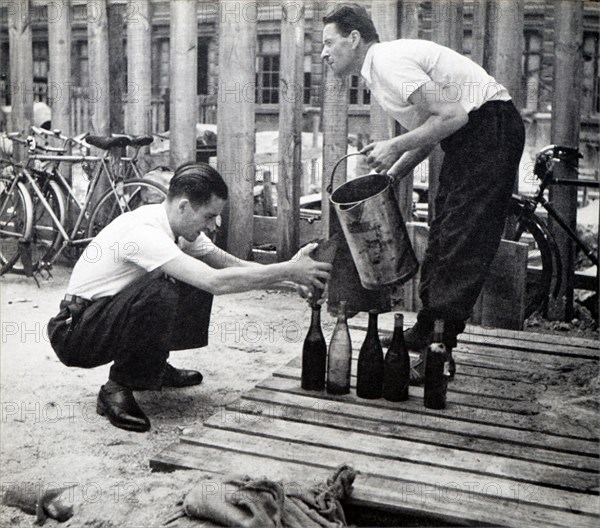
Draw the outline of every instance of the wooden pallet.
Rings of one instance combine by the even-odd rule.
[[[244,473],[297,483],[308,483],[327,478],[339,464],[348,463],[361,472],[355,483],[353,503],[433,519],[432,524],[450,523],[511,526],[598,526],[600,522],[598,479],[600,464],[597,439],[587,435],[561,434],[560,422],[543,413],[538,398],[544,389],[529,376],[576,362],[598,362],[598,344],[588,340],[573,340],[515,332],[494,334],[471,326],[455,352],[458,374],[448,393],[448,408],[443,411],[428,410],[422,405],[423,388],[411,387],[410,401],[401,403],[361,400],[353,394],[340,397],[300,389],[300,359],[294,360],[198,428],[151,459],[151,467],[156,470],[191,468],[218,473]],[[358,345],[364,337],[364,320],[358,319],[351,333]],[[383,329],[391,329],[391,317],[381,321]]]

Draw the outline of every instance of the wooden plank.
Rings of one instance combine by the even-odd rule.
[[[228,252],[243,259],[248,258],[252,251],[253,229],[253,202],[255,134],[255,103],[257,28],[256,17],[225,16],[225,13],[251,12],[256,5],[248,0],[225,0],[218,3],[220,11],[224,16],[219,16],[219,71],[217,117],[218,136],[217,140],[218,168],[229,187],[229,199],[223,219],[226,231],[224,243]]]
[[[89,121],[87,125],[90,132],[97,135],[108,135],[110,131],[110,94],[108,28],[107,0],[99,0],[87,5],[88,60],[89,80],[91,91],[95,95],[89,97]],[[98,197],[106,189],[97,189]]]
[[[573,348],[585,348],[600,352],[600,344],[598,340],[578,337],[564,336],[557,334],[544,333],[534,330],[527,330],[521,331],[496,328],[486,328],[476,325],[468,324],[462,336],[467,336],[471,334],[494,337],[501,337],[509,339],[515,342],[523,341],[540,343],[555,344]],[[379,319],[381,329],[390,331],[393,330],[393,315],[388,315],[382,314]],[[405,328],[410,328],[416,321],[416,313],[405,313]],[[359,321],[363,322],[367,322],[367,314],[358,314],[353,318],[353,322]]]
[[[251,454],[260,453],[264,454],[270,459],[277,459],[289,461],[299,461],[309,464],[316,463],[334,468],[351,460],[354,466],[362,473],[374,476],[380,476],[399,481],[408,481],[429,486],[449,487],[457,483],[459,487],[463,488],[475,482],[480,489],[494,488],[501,497],[509,497],[514,494],[516,482],[502,477],[480,475],[457,469],[440,468],[423,464],[416,464],[396,459],[385,459],[368,455],[362,452],[352,439],[334,447],[302,443],[289,439],[269,438],[253,436],[243,432],[212,429],[209,433],[197,438],[181,437],[182,443],[215,447],[222,447],[235,452]],[[584,516],[598,515],[598,497],[576,492],[568,492],[522,482],[528,492],[518,499],[519,504],[529,504],[558,511],[577,513]]]
[[[152,110],[151,103],[152,89],[151,60],[152,54],[147,51],[151,49],[152,17],[152,8],[149,0],[137,0],[135,16],[129,16],[127,20],[127,72],[128,86],[135,87],[135,94],[127,99],[127,121],[126,128],[128,133],[135,135],[145,135],[151,133],[151,114]],[[149,153],[150,146],[140,149],[140,154],[144,160]]]
[[[71,44],[72,40],[70,18],[67,14],[70,4],[67,0],[57,4],[60,16],[48,17],[48,40],[49,74],[50,78],[49,89],[49,102],[52,112],[52,128],[61,130],[63,134],[70,137],[71,133],[70,115],[71,111],[71,92],[69,84],[71,80]],[[68,164],[64,164],[61,170],[65,170]]]
[[[454,385],[459,385],[453,383],[449,385],[447,396],[447,402],[449,407],[471,407],[483,410],[498,412],[504,414],[506,420],[511,419],[509,415],[519,415],[530,416],[538,414],[542,409],[539,403],[532,401],[516,401],[512,399],[503,398],[498,395],[485,394],[474,389],[468,390],[472,387],[454,389]],[[292,379],[300,379],[301,369],[296,367],[284,366],[275,373],[275,377],[284,377]],[[411,394],[414,398],[423,399],[423,387],[411,387]],[[351,387],[356,388],[356,376],[351,376]]]
[[[126,73],[125,54],[123,38],[123,32],[125,28],[124,10],[122,5],[111,3],[107,5],[109,52],[109,81],[111,88],[109,97],[110,111],[110,122],[109,127],[111,133],[124,133],[125,129],[123,100],[127,93],[126,84]],[[125,148],[122,153],[125,154]],[[149,55],[146,50],[146,55]]]
[[[10,73],[10,79],[13,87],[11,95],[11,110],[9,131],[28,133],[33,120],[33,73],[31,5],[29,0],[25,0],[19,3],[15,3],[7,9]],[[14,148],[16,157],[25,159],[25,146],[19,146]]]
[[[558,0],[554,5],[554,50],[551,129],[551,143],[579,148],[580,141],[583,58],[583,1]],[[549,227],[555,238],[559,249],[562,262],[562,276],[561,287],[556,299],[550,298],[548,311],[551,318],[569,321],[574,317],[574,277],[576,256],[574,242],[568,235],[554,220],[549,220]],[[577,226],[577,188],[573,186],[551,186],[549,193],[554,207],[568,226],[575,230]],[[566,163],[559,163],[554,173],[558,179],[578,179],[577,167]]]
[[[440,427],[423,427],[423,421],[419,416],[396,409],[378,409],[375,414],[369,407],[338,399],[334,402],[323,400],[315,395],[303,394],[293,394],[257,388],[243,395],[241,401],[228,406],[228,410],[242,409],[246,413],[259,413],[266,417],[273,416],[288,420],[312,423],[323,423],[332,428],[368,432],[372,435],[393,438],[399,438],[470,451],[477,453],[491,453],[517,460],[533,460],[553,466],[574,469],[596,473],[600,470],[600,459],[591,457],[547,449],[544,443],[542,447],[529,444],[522,444],[495,438],[480,437],[462,432],[456,432]]]
[[[471,376],[472,379],[449,384],[449,391],[477,396],[491,397],[510,402],[530,401],[539,396],[545,391],[545,387],[519,381],[517,376],[510,380],[503,379],[501,380],[490,378],[481,372],[478,376]],[[278,375],[292,375],[292,369],[296,369],[301,367],[301,358],[299,357],[293,360],[284,367],[277,371]],[[352,360],[351,371],[351,375],[355,379],[357,368],[357,359]],[[457,374],[460,378],[464,375],[463,368],[459,363],[457,367]],[[489,372],[489,369],[480,369],[480,371]],[[516,392],[520,397],[513,397]]]
[[[383,410],[391,410],[403,414],[402,420],[409,419],[423,427],[443,428],[448,431],[485,438],[495,439],[547,448],[597,458],[598,454],[597,440],[556,434],[551,431],[542,434],[531,427],[531,420],[525,420],[524,417],[493,410],[462,406],[450,406],[442,412],[425,408],[420,400],[413,395],[411,386],[411,400],[397,404],[383,400],[366,400],[358,398],[354,392],[343,397],[335,397],[324,392],[312,393],[301,390],[298,379],[285,378],[273,376],[258,384],[257,388],[294,394],[315,396],[325,401],[342,401],[364,406],[372,412],[373,418],[378,417]]]
[[[480,527],[483,523],[521,528],[527,526],[544,528],[551,526],[572,526],[591,527],[597,524],[596,518],[531,505],[514,499],[528,490],[515,485],[515,491],[508,497],[497,497],[497,489],[490,488],[481,493],[474,493],[475,489],[483,490],[475,481],[463,490],[455,483],[447,487],[437,485],[433,487],[398,479],[389,479],[360,472],[354,484],[354,491],[350,500],[351,504],[381,507],[389,511],[416,516],[428,515],[431,525],[459,524],[469,523]],[[222,446],[195,446],[179,443],[164,450],[149,462],[153,470],[169,470],[186,468],[218,473],[241,472],[252,475],[264,475],[268,478],[295,483],[314,483],[315,479],[324,480],[330,476],[334,467],[332,463],[313,460],[308,462],[267,458],[259,453],[241,453]]]
[[[489,453],[483,454],[410,440],[401,437],[391,438],[383,436],[375,438],[367,431],[359,431],[346,427],[341,430],[333,427],[320,413],[317,421],[296,421],[284,420],[277,416],[250,413],[246,413],[238,407],[232,406],[226,420],[217,415],[206,422],[203,427],[231,431],[258,437],[279,440],[318,447],[343,449],[361,455],[367,455],[382,460],[409,462],[440,468],[444,471],[454,471],[459,467],[461,472],[472,473],[479,476],[504,478],[537,486],[542,486],[588,494],[597,484],[597,474],[569,468],[556,468],[534,461],[515,461]],[[202,435],[187,435],[182,438],[182,442],[196,444]]]
[[[170,4],[170,69],[169,74],[170,108],[169,119],[170,141],[170,164],[173,169],[186,162],[195,161],[196,153],[196,114],[197,102],[196,98],[197,86],[197,33],[196,0],[173,0]]]
[[[254,231],[253,236],[253,243],[258,246],[270,244],[277,245],[277,230],[278,221],[276,217],[270,217],[266,216],[254,215],[253,218]],[[300,219],[300,245],[302,246],[321,237],[322,232],[321,221],[317,221],[309,222],[304,219]]]
[[[600,351],[597,346],[595,349],[584,347],[576,347],[568,345],[568,340],[558,343],[540,342],[528,339],[517,339],[504,335],[498,335],[497,329],[490,329],[489,335],[484,329],[475,333],[462,333],[458,339],[459,347],[464,344],[480,347],[480,353],[491,347],[495,347],[499,354],[505,355],[517,351],[525,352],[529,354],[517,354],[521,358],[530,357],[535,358],[538,354],[558,358],[572,358],[596,360],[600,359]],[[393,319],[380,317],[379,324],[380,334],[393,331]],[[358,317],[349,322],[349,328],[366,331],[365,317]]]
[[[473,315],[470,320],[475,324],[482,324],[487,326],[508,329],[522,330],[525,316],[525,297],[527,269],[528,245],[515,242],[502,240],[488,272],[481,292],[473,309]]]
[[[303,68],[304,52],[304,0],[300,0],[291,6],[284,4],[282,8],[279,119],[279,175],[277,183],[278,201],[277,213],[278,229],[277,256],[280,261],[291,259],[300,247],[299,204],[301,190],[302,170],[301,154],[302,146],[302,121],[304,78]]]

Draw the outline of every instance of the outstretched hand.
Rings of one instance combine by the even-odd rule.
[[[324,289],[332,268],[332,264],[316,261],[310,257],[310,253],[318,246],[315,242],[302,247],[298,252],[289,262],[291,266],[291,279],[298,284],[310,288]]]

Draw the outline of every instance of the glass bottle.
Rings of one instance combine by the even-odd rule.
[[[341,395],[350,393],[351,358],[352,356],[352,345],[348,328],[346,314],[346,301],[340,301],[338,311],[337,321],[330,341],[327,366],[327,392],[331,394]]]
[[[446,406],[447,378],[445,371],[447,370],[445,363],[448,362],[448,353],[446,347],[443,343],[444,322],[441,320],[434,321],[434,336],[432,344],[428,348],[426,353],[425,364],[424,391],[424,403],[425,407],[433,409],[444,409]]]
[[[376,399],[382,396],[383,377],[384,367],[384,358],[382,349],[378,334],[377,324],[378,312],[370,309],[367,333],[361,348],[358,359],[357,378],[357,397],[368,399]]]
[[[395,402],[408,400],[409,396],[410,368],[410,357],[405,343],[403,330],[404,320],[403,314],[396,314],[393,335],[385,357],[384,366],[383,396],[386,400]]]
[[[311,303],[311,323],[303,345],[302,364],[301,385],[302,389],[309,390],[323,390],[325,387],[326,365],[327,357],[327,346],[321,328],[321,306],[316,303]]]

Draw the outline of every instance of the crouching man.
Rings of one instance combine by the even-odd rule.
[[[158,390],[162,387],[182,387],[200,384],[203,375],[197,371],[177,369],[167,362],[170,351],[206,346],[213,295],[269,288],[288,281],[306,288],[323,288],[332,266],[312,260],[308,255],[313,246],[307,246],[288,262],[266,265],[241,260],[216,247],[203,232],[213,230],[228,196],[228,189],[220,174],[211,165],[187,163],[178,168],[171,181],[165,203],[144,206],[118,217],[102,230],[91,243],[94,259],[86,258],[87,252],[76,262],[60,311],[48,324],[50,341],[59,359],[67,366],[92,368],[112,362],[108,382],[101,387],[97,400],[97,412],[119,428],[141,432],[149,430],[150,422],[134,398],[132,390]]]

